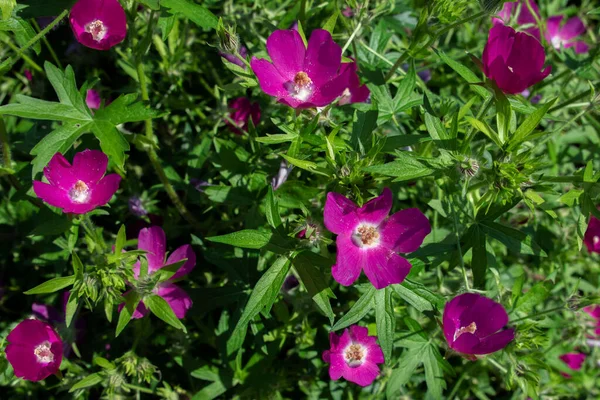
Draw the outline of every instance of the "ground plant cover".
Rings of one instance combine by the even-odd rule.
[[[600,4],[591,0],[81,0],[0,0],[0,399],[600,399],[600,155]]]

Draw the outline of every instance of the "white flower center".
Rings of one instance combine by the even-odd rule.
[[[464,333],[470,333],[472,334],[476,332],[477,328],[476,324],[477,323],[473,322],[467,326],[461,328],[456,330],[454,336],[454,341],[455,341]]]
[[[562,39],[558,36],[554,36],[556,37],[552,37],[551,42],[552,46],[556,49],[560,49],[563,43]]]
[[[345,105],[350,103],[351,99],[351,93],[349,88],[346,88],[343,92],[338,101],[338,104],[341,105]]]
[[[78,180],[73,187],[69,192],[69,196],[72,201],[76,203],[86,203],[89,198],[89,188],[85,182]]]
[[[353,367],[357,367],[363,364],[367,354],[367,349],[360,344],[356,343],[352,343],[344,349],[344,359],[348,366]]]
[[[99,42],[104,39],[105,35],[106,37],[107,30],[105,26],[102,21],[98,20],[94,20],[85,26],[85,32],[90,33],[95,41]]]
[[[312,81],[306,72],[300,71],[295,76],[293,82],[287,82],[287,88],[291,95],[296,99],[301,101],[305,101],[313,94],[314,88]]]
[[[51,351],[51,345],[49,341],[45,341],[39,345],[34,349],[34,353],[37,358],[38,362],[43,363],[49,363],[53,361],[54,359],[54,355]]]
[[[374,247],[379,245],[380,238],[380,234],[376,226],[365,224],[363,224],[358,226],[352,236],[353,243],[362,248],[369,248]]]
[[[600,237],[596,235],[596,236],[593,237],[593,244],[595,245],[599,244],[597,243],[600,242]]]

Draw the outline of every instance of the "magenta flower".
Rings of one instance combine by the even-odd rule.
[[[6,348],[6,357],[14,369],[15,376],[31,381],[39,381],[44,379],[58,371],[62,360],[63,346],[61,339],[52,327],[48,324],[35,319],[29,319],[21,322],[13,329],[7,337],[8,345]]]
[[[488,40],[484,50],[482,60],[485,74],[490,80],[494,81],[503,92],[510,94],[517,94],[522,92],[527,88],[539,82],[551,73],[551,66],[547,66],[542,72],[545,60],[544,48],[535,38],[525,33],[516,32],[513,28],[499,24],[490,29]]]
[[[339,99],[338,104],[340,105],[344,105],[353,103],[366,102],[370,95],[370,91],[366,85],[361,85],[357,72],[358,67],[356,62],[349,63],[343,63],[340,70],[340,76],[343,76],[347,80],[346,87]]]
[[[323,107],[331,103],[349,89],[349,77],[350,72],[342,68],[341,59],[341,47],[333,41],[331,35],[328,31],[321,29],[314,30],[308,42],[308,47],[305,46],[301,36],[296,30],[278,30],[272,33],[267,40],[266,47],[272,63],[265,59],[252,58],[251,66],[258,79],[261,88],[266,94],[276,97],[278,101],[294,108],[300,108]]]
[[[499,24],[507,24],[514,15],[518,12],[516,16],[516,23],[520,26],[530,26],[523,30],[541,41],[540,29],[537,25],[536,17],[531,13],[530,9],[524,1],[520,0],[518,1],[504,3],[503,8],[496,15],[493,19],[494,25]],[[537,5],[534,0],[529,0],[529,4],[531,8],[535,13],[539,19],[541,18],[538,6]]]
[[[33,76],[30,70],[26,69],[24,72],[24,74],[26,78],[29,82],[32,82],[33,78]]]
[[[571,369],[577,371],[581,370],[582,366],[586,359],[586,355],[582,353],[567,353],[560,356],[559,359],[565,363]],[[569,375],[564,374],[567,376]]]
[[[508,316],[502,305],[484,296],[473,293],[466,293],[456,296],[446,304],[443,314],[443,328],[444,334],[450,348],[472,360],[476,359],[473,355],[482,355],[492,353],[502,349],[514,339],[515,332],[514,328],[502,330],[508,322]]]
[[[33,188],[36,195],[49,205],[60,208],[65,213],[84,214],[100,206],[106,205],[118,189],[121,178],[117,173],[104,176],[108,163],[108,157],[99,150],[86,150],[75,155],[72,167],[62,154],[56,153],[44,170],[44,175],[50,184],[39,181],[33,181]]]
[[[374,336],[368,336],[368,328],[356,325],[352,325],[349,329],[345,329],[343,334],[339,336],[333,332],[330,333],[330,349],[323,352],[322,357],[323,361],[330,364],[329,369],[329,375],[332,380],[337,380],[342,377],[348,381],[352,382],[364,387],[372,384],[379,374],[379,368],[377,364],[381,364],[385,362],[383,353],[380,347],[376,342],[377,338]]]
[[[91,89],[87,91],[86,96],[86,104],[90,109],[95,110],[99,109],[101,104],[101,97],[98,91]]]
[[[594,252],[596,253],[600,253],[600,220],[593,216],[590,219],[587,229],[584,236],[584,242],[587,248],[590,253]]]
[[[248,128],[250,118],[255,126],[260,122],[260,107],[257,102],[253,103],[246,97],[240,97],[230,101],[229,106],[231,111],[229,116],[230,120],[226,120],[226,122],[232,132],[242,135]]]
[[[575,47],[575,52],[579,54],[588,52],[589,47],[583,40],[575,40],[577,37],[585,33],[586,29],[581,19],[577,17],[570,18],[562,27],[561,24],[564,19],[564,16],[554,16],[549,18],[547,22],[546,39],[556,49]]]
[[[600,337],[600,305],[595,305],[591,306],[588,306],[583,308],[584,313],[585,312],[589,315],[594,319],[595,329],[594,333],[596,337]],[[593,336],[590,337],[593,338]]]
[[[220,56],[229,62],[234,64],[244,69],[246,69],[246,64],[235,54],[234,54],[221,51],[219,53]],[[239,54],[242,58],[246,59],[248,52],[247,53],[247,48],[244,46],[240,46],[239,50]]]
[[[169,280],[158,284],[153,293],[163,298],[171,307],[177,318],[182,319],[185,315],[192,305],[192,301],[187,293],[172,282],[176,279],[180,278],[190,273],[196,265],[196,256],[191,245],[184,245],[178,248],[166,258],[166,237],[163,229],[157,226],[141,229],[138,239],[138,250],[143,250],[147,252],[146,256],[148,264],[148,276],[150,276],[159,269],[185,259],[188,259]],[[138,306],[132,317],[135,318],[141,318],[148,314],[148,310],[142,301]],[[135,277],[139,279],[140,269],[140,264],[139,262],[134,265],[133,269]],[[123,308],[124,304],[120,304],[119,311]]]
[[[70,24],[78,42],[85,46],[98,50],[107,50],[122,42],[126,36],[127,28],[126,14],[118,0],[79,0],[72,8],[70,12]]]
[[[324,210],[324,223],[327,229],[336,234],[337,256],[336,264],[332,268],[332,275],[337,282],[345,286],[351,285],[358,277],[363,269],[370,282],[379,290],[391,284],[401,283],[408,274],[412,266],[408,261],[396,253],[410,253],[418,249],[431,230],[429,222],[420,210],[414,208],[402,210],[388,217],[393,201],[392,192],[386,187],[380,196],[366,203],[363,207],[359,207],[341,194],[332,192],[328,193]]]

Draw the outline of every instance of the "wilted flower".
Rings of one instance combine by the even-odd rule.
[[[86,96],[86,104],[89,108],[93,110],[95,109],[99,109],[101,104],[101,97],[98,91],[91,89],[87,91]]]
[[[31,381],[38,381],[42,380],[58,371],[62,360],[63,346],[61,339],[52,327],[48,324],[35,319],[29,319],[23,321],[16,326],[6,338],[9,344],[6,348],[6,357],[14,369],[15,376]]]
[[[577,371],[581,370],[582,366],[586,359],[586,355],[582,353],[567,353],[560,356],[559,359],[565,363],[570,369]],[[569,378],[571,376],[562,372],[562,375]]]
[[[584,236],[584,242],[589,252],[600,253],[600,220],[593,216],[591,216],[587,229]]]
[[[229,117],[226,122],[232,132],[242,135],[248,128],[250,118],[255,126],[260,122],[260,107],[258,102],[253,103],[246,97],[240,97],[230,101],[229,106],[231,110]]]
[[[99,50],[107,50],[123,41],[126,36],[127,28],[126,14],[118,0],[79,0],[72,8],[70,12],[70,22],[74,33],[78,41],[85,46]]]
[[[289,166],[285,160],[282,160],[277,175],[272,178],[271,185],[273,190],[277,190],[282,184],[286,182],[294,166]]]
[[[240,67],[244,69],[246,69],[246,65],[235,53],[231,53],[222,51],[219,51],[219,55],[223,58],[227,60],[229,62],[239,66]],[[247,48],[243,46],[240,46],[239,50],[239,54],[244,60],[247,56]]]
[[[570,18],[562,27],[561,24],[564,19],[564,16],[555,16],[548,18],[547,22],[546,39],[555,49],[568,48],[574,47],[576,54],[588,53],[589,47],[583,40],[575,40],[577,37],[585,33],[586,29],[581,19],[577,17]]]
[[[62,154],[56,153],[44,170],[44,175],[50,184],[39,181],[33,181],[33,188],[36,195],[50,205],[62,209],[64,213],[84,214],[100,206],[107,204],[118,188],[121,178],[117,173],[104,176],[108,163],[108,157],[99,150],[86,150],[75,154],[72,167]]]
[[[261,88],[266,94],[276,97],[278,101],[294,108],[301,108],[324,107],[331,103],[349,89],[349,71],[341,68],[341,47],[334,42],[329,31],[318,29],[313,31],[306,48],[299,33],[295,30],[278,30],[272,33],[267,40],[266,47],[272,62],[254,57],[251,62],[251,66],[258,79]]]
[[[502,349],[514,339],[515,329],[511,328],[502,330],[508,322],[508,316],[502,305],[484,296],[473,293],[465,293],[455,297],[446,304],[443,314],[443,329],[445,337],[451,349],[466,356],[471,360],[475,359],[474,355],[482,355],[492,353]]]
[[[401,283],[411,270],[411,263],[396,253],[410,253],[418,249],[431,230],[429,221],[419,209],[415,208],[406,209],[389,216],[393,200],[391,191],[386,187],[380,196],[366,203],[363,207],[359,207],[341,194],[332,192],[328,193],[324,211],[324,223],[327,229],[336,234],[337,256],[336,264],[332,268],[332,274],[335,280],[345,286],[351,285],[359,276],[362,269],[370,281],[378,290],[392,284]]]
[[[145,208],[141,198],[137,196],[131,196],[128,201],[128,205],[130,212],[134,215],[138,217],[142,217],[148,214],[148,212]]]
[[[551,66],[547,66],[542,72],[545,60],[544,48],[535,38],[525,33],[517,32],[512,28],[500,24],[495,26],[490,30],[488,40],[484,50],[482,59],[485,75],[491,80],[504,92],[510,94],[517,94],[529,87],[539,82],[551,73]],[[522,56],[527,53],[527,57]]]
[[[377,337],[368,335],[368,329],[357,325],[353,325],[340,336],[333,332],[330,333],[330,349],[323,352],[322,357],[323,361],[329,364],[329,375],[332,380],[337,380],[342,377],[348,381],[352,382],[364,387],[372,384],[379,374],[379,368],[377,364],[381,364],[385,362],[383,353],[379,345],[376,343]]]
[[[147,252],[146,257],[148,264],[148,274],[149,276],[163,267],[174,264],[186,258],[185,262],[169,280],[161,283],[153,290],[153,294],[160,296],[169,304],[176,316],[180,319],[184,318],[186,313],[192,307],[192,301],[187,293],[172,282],[174,280],[182,277],[190,273],[196,265],[196,256],[191,245],[184,245],[178,248],[166,258],[166,237],[163,229],[157,226],[143,229],[139,232],[138,243],[138,250],[143,250]],[[141,318],[148,314],[148,310],[144,304],[142,299],[134,313],[132,318]],[[140,262],[138,261],[133,268],[135,277],[139,279],[140,271]],[[123,308],[125,304],[120,304],[119,311]]]
[[[537,24],[536,16],[530,11],[530,7],[538,18],[541,18],[538,6],[537,5],[534,0],[528,0],[529,5],[523,0],[504,3],[503,8],[496,15],[493,19],[494,24],[506,24],[510,22],[511,17],[516,16],[516,22],[519,27],[524,26],[529,26],[523,30],[539,40],[541,40],[540,30]]]

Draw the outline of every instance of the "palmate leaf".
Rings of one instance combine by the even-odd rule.
[[[55,90],[60,102],[52,102],[21,95],[15,97],[17,102],[0,107],[0,115],[11,115],[23,118],[57,121],[61,122],[54,130],[40,141],[30,152],[34,156],[32,174],[34,178],[48,163],[55,153],[65,153],[84,133],[92,133],[99,141],[102,150],[119,168],[123,169],[125,158],[125,152],[129,150],[129,144],[122,134],[117,130],[116,126],[123,123],[140,121],[161,116],[157,111],[149,109],[142,103],[136,101],[137,94],[123,95],[106,107],[92,114],[85,104],[84,93],[78,91],[73,70],[69,65],[64,72],[46,61],[45,70],[49,80]]]

